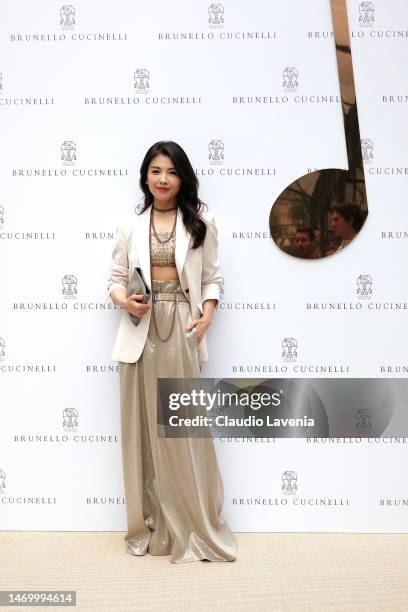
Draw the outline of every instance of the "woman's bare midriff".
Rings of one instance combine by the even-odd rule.
[[[177,268],[173,266],[152,266],[152,280],[178,280]]]

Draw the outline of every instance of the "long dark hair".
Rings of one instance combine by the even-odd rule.
[[[366,216],[358,204],[345,202],[341,202],[343,203],[336,204],[331,207],[331,212],[336,212],[340,215],[347,221],[352,220],[352,227],[358,232],[360,231],[364,223]]]
[[[193,238],[193,248],[198,248],[204,241],[206,233],[206,225],[200,215],[206,205],[198,196],[198,180],[189,160],[185,152],[180,145],[172,141],[159,141],[152,145],[148,150],[141,165],[140,172],[140,187],[144,194],[144,201],[143,206],[140,211],[141,214],[154,203],[154,198],[146,183],[149,164],[156,155],[161,154],[168,156],[172,161],[181,181],[180,189],[177,195],[177,205],[181,210],[185,227],[191,234]]]

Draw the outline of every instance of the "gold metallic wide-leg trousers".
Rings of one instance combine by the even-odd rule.
[[[195,331],[186,332],[185,327],[192,319],[189,301],[173,302],[176,292],[186,300],[178,280],[153,280],[152,291],[171,295],[153,302],[160,337],[166,338],[169,331],[174,307],[176,311],[174,328],[168,342],[161,342],[157,336],[152,317],[145,346],[139,360],[134,363],[119,362],[123,470],[127,510],[128,532],[125,538],[128,553],[136,555],[171,555],[171,563],[178,563],[206,559],[213,561],[234,561],[236,557],[236,539],[221,514],[224,494],[223,486],[212,438],[162,438],[157,436],[157,378],[199,378],[199,364]]]

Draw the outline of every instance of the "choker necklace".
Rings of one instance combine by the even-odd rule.
[[[157,208],[156,206],[152,205],[152,208],[157,211],[160,212],[165,212],[163,213],[169,212],[176,209],[177,207],[177,205],[171,208],[167,209]]]

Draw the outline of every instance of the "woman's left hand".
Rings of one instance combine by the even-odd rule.
[[[192,320],[187,326],[185,330],[189,331],[195,327],[197,340],[197,346],[201,341],[202,337],[208,328],[211,322],[211,317],[205,316],[204,315],[197,319]]]

